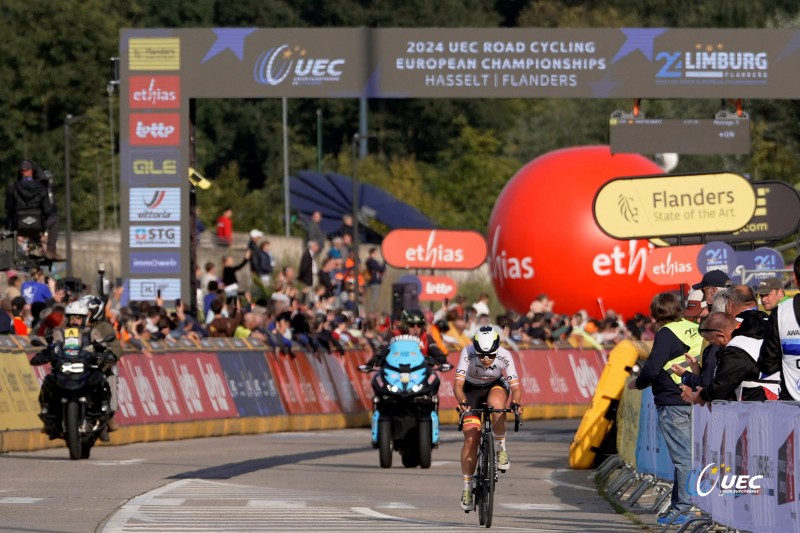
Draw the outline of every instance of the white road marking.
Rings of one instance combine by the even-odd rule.
[[[374,506],[378,508],[391,509],[415,509],[415,507],[411,505],[401,502],[388,502],[390,503],[379,505]]]
[[[513,510],[522,511],[551,511],[574,510],[578,510],[578,508],[570,505],[550,504],[524,503],[506,503],[500,502],[500,506]]]
[[[463,530],[463,525],[434,521],[396,517],[357,505],[366,498],[326,494],[279,488],[264,488],[195,479],[187,479],[173,482],[132,499],[111,516],[101,529],[105,533],[149,533],[169,531],[195,532],[202,531],[234,531],[241,532],[264,531],[303,531],[316,532],[327,531],[349,533],[357,531],[381,532],[386,531],[397,531],[400,523],[402,531]],[[382,506],[387,509],[414,509],[410,505],[399,502],[390,502]]]
[[[125,460],[90,460],[84,463],[85,464],[96,466],[122,466],[133,465],[145,462],[145,459],[127,459]]]
[[[457,461],[440,460],[442,461],[432,461],[431,464],[432,467],[437,467],[454,464]]]
[[[377,518],[384,520],[403,521],[407,521],[407,519],[384,514],[379,512],[375,511],[368,507],[351,507],[351,510],[359,514],[372,517]]]
[[[43,498],[27,497],[4,497],[0,499],[0,504],[29,504],[37,502],[43,500]]]

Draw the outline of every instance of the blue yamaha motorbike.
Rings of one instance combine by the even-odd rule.
[[[412,335],[398,335],[390,341],[389,352],[383,365],[371,381],[374,393],[372,424],[372,446],[379,449],[379,463],[382,468],[391,468],[393,450],[400,453],[404,467],[409,468],[419,467],[428,469],[431,465],[432,449],[438,447],[439,437],[438,400],[439,378],[428,359],[420,350],[420,339]],[[440,366],[440,371],[449,371],[453,367],[446,363]],[[370,367],[361,366],[362,371],[369,372],[374,370]]]

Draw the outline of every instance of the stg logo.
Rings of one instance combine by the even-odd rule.
[[[180,140],[180,117],[178,113],[162,114],[157,114],[131,114],[130,119],[130,143],[133,145],[178,145]]]

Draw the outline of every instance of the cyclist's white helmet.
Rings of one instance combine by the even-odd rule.
[[[481,357],[494,357],[498,350],[500,343],[500,338],[497,332],[490,326],[485,326],[480,328],[473,338],[473,346],[477,354]]]

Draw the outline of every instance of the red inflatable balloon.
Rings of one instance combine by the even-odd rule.
[[[637,154],[611,154],[609,146],[589,146],[564,149],[542,155],[519,170],[503,189],[493,209],[488,228],[490,262],[493,284],[500,300],[506,308],[526,313],[537,296],[545,292],[555,302],[554,313],[565,314],[584,309],[593,317],[601,317],[603,312],[612,309],[627,319],[637,312],[649,314],[649,305],[654,295],[678,287],[653,284],[646,276],[647,257],[651,246],[646,240],[621,241],[608,236],[599,229],[593,217],[593,198],[602,185],[616,177],[660,174],[664,172],[653,162]]]

